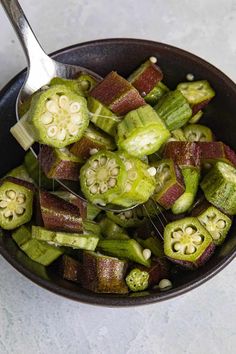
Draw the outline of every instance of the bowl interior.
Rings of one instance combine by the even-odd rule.
[[[236,150],[236,141],[234,135],[236,128],[235,111],[236,87],[234,83],[221,72],[209,64],[197,57],[179,49],[167,45],[149,41],[130,39],[111,39],[90,42],[67,48],[57,52],[53,56],[58,60],[66,63],[75,64],[86,67],[104,76],[113,69],[125,77],[129,75],[137,66],[150,56],[156,56],[159,64],[164,73],[164,81],[170,88],[174,89],[177,83],[186,80],[186,74],[192,73],[196,79],[207,79],[216,91],[216,96],[205,112],[204,117],[201,122],[212,128],[218,140],[222,140]],[[121,296],[105,294],[95,294],[85,290],[74,284],[59,278],[56,271],[57,264],[46,268],[30,260],[20,251],[7,233],[2,232],[0,236],[0,253],[18,270],[36,283],[54,292],[79,301],[109,306],[128,306],[156,302],[176,296],[201,284],[215,274],[234,258],[236,247],[236,227],[235,222],[230,233],[222,247],[218,248],[214,255],[204,267],[196,271],[176,272],[174,279],[174,288],[166,293],[161,293],[154,291],[137,294]],[[25,72],[20,72],[0,93],[0,153],[1,159],[0,176],[21,163],[25,152],[20,148],[9,132],[10,127],[15,123],[15,103],[16,97],[25,77]]]

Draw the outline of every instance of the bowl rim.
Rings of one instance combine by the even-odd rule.
[[[8,252],[3,246],[2,237],[0,237],[0,253],[7,262],[11,264],[14,268],[26,277],[39,286],[65,298],[92,305],[97,305],[109,307],[128,307],[142,305],[151,304],[171,299],[178,296],[186,293],[196,288],[210,279],[224,269],[236,256],[236,249],[231,252],[219,261],[219,263],[198,278],[178,287],[177,289],[173,288],[167,292],[153,293],[143,296],[132,297],[113,294],[99,294],[91,292],[85,293],[76,292],[68,288],[64,288],[50,280],[43,279],[26,268],[13,257]],[[167,50],[192,60],[205,66],[209,70],[225,81],[236,94],[236,84],[226,75],[220,70],[205,60],[185,50],[168,44],[145,39],[127,38],[109,38],[107,39],[101,39],[83,42],[62,48],[48,55],[55,57],[60,54],[67,53],[74,50],[75,48],[84,47],[82,48],[97,46],[106,44],[139,44],[143,46],[148,45],[154,45],[158,51],[158,48]],[[25,68],[12,78],[0,91],[0,96],[4,95],[26,70]]]

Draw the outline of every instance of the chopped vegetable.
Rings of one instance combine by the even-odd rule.
[[[184,134],[188,142],[189,141],[193,141],[191,142],[198,141],[209,142],[213,141],[213,134],[210,128],[207,127],[203,125],[197,124],[188,124],[184,129]]]

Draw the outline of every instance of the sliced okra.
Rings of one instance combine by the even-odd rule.
[[[120,149],[126,150],[129,154],[140,158],[146,155],[149,155],[155,152],[167,141],[170,136],[169,132],[165,125],[159,117],[151,106],[147,105],[130,112],[126,115],[122,121],[118,125],[117,132],[117,143]]]
[[[80,168],[82,164],[82,160],[77,157],[70,152],[67,148],[61,148],[59,149],[51,147],[47,145],[42,145],[38,156],[38,160],[43,171],[48,178],[59,179],[63,179],[76,181],[79,180],[79,174]]]
[[[164,236],[164,251],[166,256],[172,261],[190,269],[194,269],[205,264],[212,254],[215,248],[212,238],[208,231],[201,225],[197,218],[192,217],[188,217],[183,219],[170,223],[165,227]]]
[[[99,240],[99,238],[97,235],[93,234],[76,233],[59,231],[48,230],[42,227],[38,226],[32,226],[32,237],[37,240],[45,242],[51,245],[57,246],[61,246],[70,247],[74,249],[95,250]]]
[[[101,251],[110,255],[124,259],[128,259],[129,260],[143,265],[149,267],[151,263],[150,259],[151,253],[149,249],[147,253],[145,251],[137,241],[133,239],[128,239],[130,240],[100,240],[98,244],[98,247]]]
[[[146,102],[152,106],[154,106],[157,104],[161,97],[163,97],[168,91],[169,93],[169,89],[163,82],[159,81],[155,86],[144,98]]]
[[[138,90],[142,97],[145,97],[155,86],[163,77],[163,74],[160,68],[154,63],[149,59],[150,60],[147,60],[142,64],[128,77],[128,81]]]
[[[70,89],[63,85],[56,85],[38,93],[32,98],[32,102],[28,113],[29,121],[33,129],[36,141],[40,143],[52,146],[57,148],[61,148],[73,143],[81,138],[89,123],[89,119],[86,99],[80,96]],[[20,121],[16,124],[20,126]]]
[[[135,292],[138,291],[142,291],[148,288],[149,282],[148,283],[149,278],[149,274],[148,271],[144,270],[140,270],[139,268],[133,268],[126,277],[125,280],[127,285],[130,290]]]
[[[210,204],[209,206],[204,209],[197,217],[198,219],[201,223],[208,231],[211,235],[214,243],[215,245],[219,245],[223,243],[227,234],[228,234],[230,228],[232,223],[232,220],[226,215]]]
[[[186,137],[185,136],[184,131],[180,128],[178,129],[174,129],[176,130],[171,131],[171,136],[168,140],[168,142],[173,141],[187,141]]]
[[[236,215],[236,169],[232,166],[223,162],[217,162],[204,177],[200,185],[204,193],[207,200],[212,204],[227,214],[232,215]]]
[[[80,198],[71,193],[67,191],[61,190],[57,190],[59,191],[51,192],[58,197],[63,199],[68,202],[74,205],[79,208],[79,210],[81,217],[83,220],[86,219],[92,220],[93,219],[88,216],[90,216],[90,212],[88,210],[89,204],[92,205],[89,203],[87,203]],[[94,206],[92,206],[94,210],[95,207],[98,212],[102,211]]]
[[[169,159],[164,159],[154,164],[156,171],[155,180],[156,178],[156,185],[155,190],[152,197],[156,202],[166,209],[169,209],[180,196],[184,193],[185,189],[183,177],[179,168],[174,162],[173,160]]]
[[[105,238],[108,239],[129,239],[128,233],[127,233],[125,229],[118,225],[113,221],[110,219],[106,217],[104,217],[104,218],[100,220],[99,224],[101,228],[101,231]]]
[[[96,99],[102,103],[115,113],[119,115],[123,115],[127,113],[132,110],[136,109],[141,106],[146,105],[144,100],[134,86],[133,86],[126,80],[115,72],[113,71],[106,76],[103,80],[94,87],[90,93],[91,96]]]
[[[83,272],[83,266],[78,260],[71,257],[67,255],[63,255],[61,265],[61,273],[63,278],[67,280],[80,283],[82,282]]]
[[[185,125],[192,116],[192,110],[188,102],[181,92],[177,90],[171,91],[167,93],[159,100],[157,104],[154,108],[157,113],[165,123],[167,127],[170,131],[177,129]]]
[[[200,162],[201,150],[199,144],[199,143],[192,142],[176,141],[171,141],[166,144],[164,152],[164,158],[168,158],[173,159],[176,164],[180,167],[186,167],[191,166],[200,168]]]
[[[89,158],[80,171],[80,183],[82,191],[85,196],[87,200],[94,204],[98,204],[105,205],[108,203],[113,203],[113,200],[117,197],[123,192],[124,184],[126,180],[127,174],[124,164],[118,154],[113,152],[101,150],[97,153]]]
[[[236,153],[228,146],[222,142],[218,141],[214,141],[212,142],[199,142],[198,144],[200,148],[201,154],[201,163],[203,164],[208,163],[212,164],[216,162],[217,161],[222,161],[230,164],[234,166],[236,166]]]
[[[125,166],[127,176],[123,190],[121,194],[113,200],[113,203],[124,207],[128,207],[133,206],[137,204],[142,204],[146,202],[150,197],[154,191],[155,187],[155,178],[151,174],[156,172],[155,168],[150,168],[150,166],[144,163],[140,160],[130,155],[125,152],[118,152],[119,155]]]
[[[185,187],[185,192],[176,200],[171,209],[174,214],[180,214],[184,213],[189,210],[192,205],[194,202],[197,192],[199,184],[200,177],[200,173],[199,169],[191,166],[187,167],[183,167],[181,170],[183,176]]]
[[[55,77],[50,81],[49,86],[62,85],[67,87],[71,90],[75,92],[79,95],[81,96],[85,96],[78,81],[79,80],[73,79],[67,79],[59,77]]]
[[[32,216],[33,196],[33,190],[30,186],[30,183],[13,177],[7,177],[1,182],[0,189],[0,227],[7,230],[11,230],[16,228],[30,221]]]
[[[190,124],[194,124],[198,123],[198,122],[201,118],[203,116],[203,112],[201,109],[199,110],[195,113],[193,111],[193,114],[189,121],[187,122]]]
[[[83,267],[84,271],[82,284],[84,288],[99,293],[112,293],[125,294],[129,292],[124,279],[128,265],[126,261],[116,258],[107,256],[102,254],[89,251],[83,252]]]
[[[9,172],[7,173],[6,177],[9,176],[17,178],[22,180],[27,181],[31,183],[34,183],[34,180],[31,178],[24,165],[19,165],[19,166],[13,169]]]
[[[184,129],[184,134],[188,142],[189,141],[194,142],[198,141],[203,142],[210,142],[214,140],[213,134],[210,128],[207,127],[203,125],[197,124],[188,124]]]
[[[146,216],[143,210],[142,206],[138,206],[132,209],[118,213],[117,213],[109,211],[106,212],[107,217],[113,221],[120,226],[124,227],[125,228],[136,227],[143,223],[146,218]]]
[[[81,73],[76,79],[80,88],[85,96],[86,97],[87,97],[92,89],[96,86],[98,82],[97,78],[95,78],[92,76],[85,73]]]
[[[39,202],[41,215],[45,228],[52,230],[60,230],[74,232],[81,232],[83,229],[82,218],[80,213],[80,209],[74,205],[55,195],[51,193],[44,191],[39,191]]]
[[[91,123],[88,128],[85,131],[83,136],[80,140],[76,142],[69,148],[70,152],[76,156],[84,161],[86,160],[92,155],[100,150],[114,150],[116,149],[116,145],[112,137],[108,135],[104,132],[95,128]]]
[[[37,159],[34,154],[30,151],[28,151],[25,156],[24,159],[24,165],[28,173],[33,180],[36,185],[47,190],[54,190],[59,185],[54,180],[47,178],[39,164],[38,160]]]
[[[103,104],[94,98],[90,96],[89,98],[88,96],[88,107],[90,114],[92,124],[93,123],[99,128],[108,134],[114,137],[115,137],[118,123],[120,122],[122,118],[117,116]]]
[[[204,80],[200,80],[200,81],[189,82],[185,82],[178,84],[177,89],[181,92],[191,105],[196,105],[205,101],[209,101],[215,96],[215,92],[214,91],[208,82],[208,81]]]
[[[32,236],[30,228],[24,225],[22,225],[16,230],[12,233],[12,237],[22,251],[32,260],[45,266],[49,265],[64,253],[62,248],[52,246],[32,238]]]

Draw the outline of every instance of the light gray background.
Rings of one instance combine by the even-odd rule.
[[[113,309],[84,305],[56,296],[32,283],[16,271],[0,256],[0,353],[34,354],[72,354],[76,353],[87,354],[201,354],[231,354],[236,352],[236,278],[235,261],[213,279],[192,292],[167,302],[135,308]],[[204,58],[219,68],[236,81],[236,0],[200,0],[196,1],[170,0],[148,0],[144,1],[132,0],[111,1],[107,0],[49,0],[22,0],[21,3],[39,39],[46,51],[50,52],[69,45],[98,38],[117,37],[129,37],[144,38],[168,43],[188,50]],[[24,56],[9,22],[0,5],[0,89],[12,77],[25,66]]]

